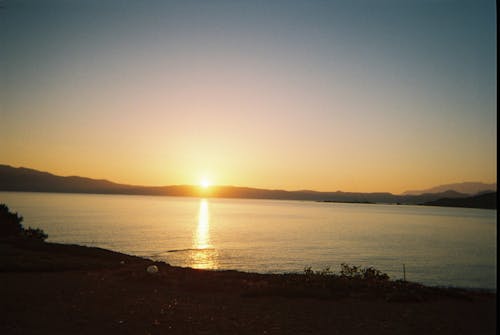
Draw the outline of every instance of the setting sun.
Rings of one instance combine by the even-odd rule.
[[[203,178],[200,182],[200,187],[205,188],[207,188],[211,186],[212,185],[211,181],[205,178]]]

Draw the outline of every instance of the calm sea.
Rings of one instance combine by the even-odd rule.
[[[230,269],[266,273],[301,272],[307,265],[318,271],[327,267],[337,272],[342,262],[363,266],[372,266],[389,274],[392,279],[402,278],[405,263],[407,280],[436,285],[496,289],[496,210],[489,210],[415,206],[327,203],[270,200],[208,199],[150,196],[63,194],[0,192],[0,203],[5,203],[24,217],[24,226],[40,227],[49,234],[49,241],[100,247],[168,262],[173,265],[213,269]]]

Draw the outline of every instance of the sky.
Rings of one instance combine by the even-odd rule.
[[[0,3],[0,164],[29,167],[62,175],[77,175],[137,185],[196,184],[204,178],[215,184],[268,188],[272,189],[368,192],[386,191],[395,193],[464,181],[496,182],[497,157],[496,70],[496,1],[410,0],[275,0],[145,1],[119,0],[86,1],[66,0],[29,1],[9,0]]]

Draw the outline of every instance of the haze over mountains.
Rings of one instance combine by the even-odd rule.
[[[428,193],[439,193],[451,190],[454,191],[465,194],[473,195],[475,194],[487,192],[493,192],[497,190],[497,184],[493,183],[489,184],[480,182],[465,182],[461,183],[446,184],[434,187],[429,189],[421,190],[413,190],[404,192],[403,194],[408,195],[414,195]]]
[[[271,199],[294,200],[304,200],[342,202],[419,204],[445,198],[467,198],[471,193],[459,192],[452,189],[469,190],[473,189],[479,192],[490,190],[493,184],[496,191],[496,184],[469,183],[453,184],[441,186],[432,189],[439,190],[433,193],[426,190],[421,194],[413,194],[418,191],[410,191],[411,194],[395,195],[387,192],[367,193],[358,193],[337,191],[333,192],[322,192],[306,190],[294,191],[260,189],[256,188],[228,186],[214,186],[204,189],[197,186],[187,185],[159,186],[139,186],[114,183],[107,180],[100,180],[76,176],[61,177],[50,173],[27,168],[17,168],[6,165],[0,165],[0,191],[52,192],[71,193],[119,194],[142,195],[194,196],[196,197],[203,196],[231,198]]]

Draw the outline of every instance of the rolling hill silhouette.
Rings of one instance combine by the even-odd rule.
[[[463,198],[469,195],[453,191],[448,191],[437,193],[427,193],[416,195],[396,195],[386,192],[364,193],[344,192],[340,191],[332,192],[323,192],[307,190],[294,191],[261,189],[257,188],[230,186],[213,186],[208,189],[203,189],[197,186],[187,185],[159,186],[144,186],[120,184],[101,179],[94,179],[76,176],[58,176],[50,173],[22,167],[17,168],[6,165],[0,165],[0,191],[43,192],[76,193],[148,195],[179,196],[264,199],[299,200],[341,202],[382,203],[419,204],[444,198]]]
[[[461,183],[457,183],[441,185],[429,189],[421,190],[415,190],[407,191],[402,194],[407,195],[415,195],[427,193],[441,193],[449,190],[461,193],[470,195],[474,195],[480,193],[486,193],[493,192],[497,190],[497,183],[490,183],[490,184],[478,182],[463,182]]]

